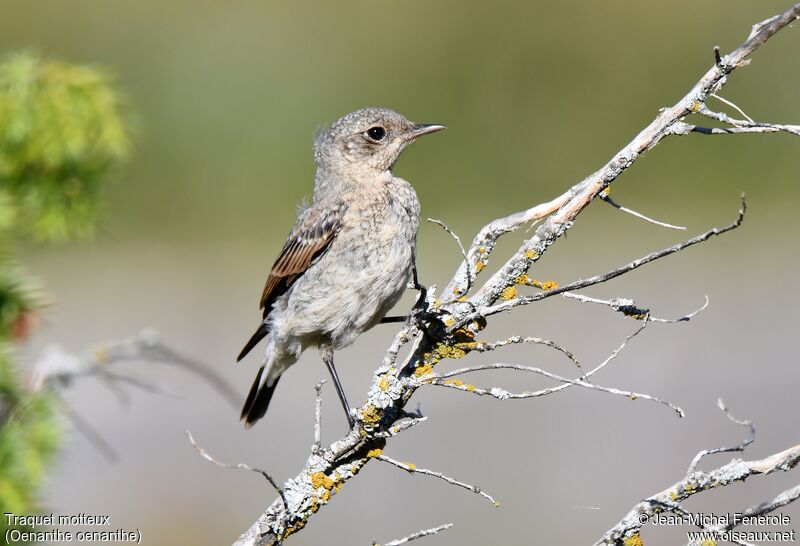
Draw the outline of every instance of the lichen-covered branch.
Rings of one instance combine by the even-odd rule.
[[[444,383],[444,376],[433,371],[441,360],[460,358],[471,352],[486,352],[514,343],[535,343],[532,337],[517,337],[503,342],[489,343],[476,338],[491,315],[555,295],[568,293],[621,276],[641,266],[738,227],[744,216],[744,202],[736,220],[728,226],[713,229],[677,245],[651,254],[615,270],[565,285],[530,280],[529,270],[572,225],[579,214],[598,196],[607,195],[609,186],[645,152],[652,149],[667,136],[698,132],[686,129],[684,119],[692,114],[707,115],[706,100],[717,94],[731,73],[748,62],[748,57],[759,47],[800,15],[800,3],[782,14],[754,27],[746,41],[730,54],[722,56],[716,51],[713,65],[687,94],[672,106],[662,109],[655,119],[605,165],[558,197],[489,223],[475,236],[469,249],[464,249],[448,226],[438,223],[457,240],[463,260],[437,299],[432,288],[427,293],[426,308],[396,334],[373,378],[365,403],[355,411],[355,426],[347,435],[325,448],[317,444],[297,475],[287,480],[282,488],[284,498],[276,498],[236,542],[235,546],[259,546],[276,544],[302,529],[316,512],[327,503],[372,459],[378,458],[388,462],[383,450],[389,438],[422,421],[421,417],[407,412],[404,407],[420,386]],[[574,379],[542,373],[559,384],[524,395],[531,397],[553,394],[573,386],[602,390],[632,398],[655,398],[620,389],[596,386],[589,378],[610,363],[633,337],[654,321],[648,310],[617,302],[608,302],[609,307],[641,320],[641,326],[615,351],[599,365]],[[477,282],[501,236],[533,222],[541,222],[534,232],[506,262],[481,285]],[[767,126],[748,120],[741,121],[731,118],[724,122],[736,129],[753,129]],[[543,344],[562,352],[578,365],[580,361],[569,351],[551,341]],[[540,290],[532,295],[518,296],[518,285]],[[545,370],[519,365],[515,369],[537,373]],[[772,129],[793,133],[788,126],[771,125]],[[655,221],[636,213],[641,218],[672,228],[678,227]],[[662,401],[680,413],[679,407]],[[634,307],[642,313],[632,313]]]
[[[760,460],[748,461],[734,459],[727,464],[709,471],[696,470],[701,459],[709,455],[726,452],[743,451],[754,439],[755,429],[749,421],[741,421],[732,417],[720,399],[719,406],[734,423],[750,428],[750,435],[737,446],[718,448],[700,451],[691,462],[684,477],[666,489],[638,503],[612,528],[597,541],[596,545],[617,545],[641,543],[639,536],[641,531],[654,517],[665,512],[673,512],[683,517],[683,521],[688,522],[692,521],[691,514],[681,507],[681,502],[699,493],[744,481],[748,477],[770,474],[779,471],[790,471],[800,462],[800,445],[796,445],[785,450]],[[774,498],[768,501],[738,512],[749,517],[768,513],[797,499],[800,495],[800,486],[785,491]],[[721,525],[700,527],[718,540],[732,541],[739,544],[748,544],[724,535],[745,521],[741,519]]]

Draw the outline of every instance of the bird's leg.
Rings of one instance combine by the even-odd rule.
[[[383,324],[390,323],[407,322],[415,316],[421,315],[427,301],[427,288],[419,283],[417,271],[415,262],[412,265],[412,272],[413,288],[419,290],[420,294],[409,315],[403,316],[387,316],[382,318],[379,323]]]
[[[415,260],[412,266],[412,277],[413,281],[414,289],[419,290],[419,296],[417,301],[415,304],[414,309],[420,308],[424,306],[427,301],[427,288],[420,284],[418,279],[418,275]]]
[[[333,350],[329,348],[326,348],[321,351],[323,360],[325,363],[331,376],[341,403],[344,409],[350,428],[350,429],[354,429],[355,423],[350,411],[350,407],[348,403],[341,383],[335,368],[333,360]]]

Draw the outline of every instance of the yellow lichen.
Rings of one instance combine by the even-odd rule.
[[[449,318],[444,321],[444,325],[448,327],[449,327],[455,324],[455,319],[451,318]]]
[[[700,546],[717,546],[718,542],[713,539],[708,538],[706,539],[705,539],[700,542]]]
[[[560,285],[555,281],[540,281],[533,279],[530,284],[537,288],[539,288],[545,291],[555,289]]]
[[[457,387],[462,387],[464,384],[464,382],[460,380],[453,380],[452,384]]]
[[[526,273],[515,278],[515,283],[517,284],[524,285],[528,284],[530,280],[528,275]]]
[[[380,448],[375,448],[370,450],[367,454],[367,458],[374,458],[379,456],[382,455],[382,449]]]
[[[635,400],[639,397],[634,393],[631,393],[629,397],[631,400]]]
[[[415,464],[410,462],[404,462],[401,464],[405,465],[406,468],[404,469],[410,472],[414,472],[416,469],[417,468]]]
[[[441,300],[437,299],[435,299],[433,305],[433,306],[435,309],[439,309],[442,305],[442,304]]]
[[[463,358],[466,354],[465,350],[456,346],[447,345],[443,343],[438,343],[434,351],[434,357],[436,361],[444,358],[453,359]]]
[[[478,252],[481,254],[485,253],[486,249],[485,247],[481,246],[478,248]]]
[[[526,250],[525,253],[526,258],[530,260],[534,260],[534,259],[538,258],[539,254],[532,250]]]
[[[415,370],[415,375],[419,377],[432,373],[432,366],[429,364],[423,364],[422,366],[418,366]]]
[[[639,533],[636,533],[623,539],[623,546],[643,546],[643,541]]]
[[[311,475],[311,483],[313,488],[316,489],[322,487],[326,490],[330,490],[334,485],[334,481],[323,472],[316,472]]]
[[[324,501],[326,502],[330,499],[331,495],[329,491],[327,490],[323,492],[320,498]]]
[[[671,500],[675,501],[678,497],[677,493],[674,491],[670,491],[669,495]]]
[[[462,303],[467,301],[467,300],[466,296],[462,296],[458,298],[457,301],[458,302]]]
[[[476,262],[475,267],[477,273],[480,273],[485,266],[486,264],[485,262],[478,260],[480,261]]]
[[[384,392],[386,392],[389,388],[389,383],[385,375],[383,376],[382,376],[380,381],[379,384],[379,389]]]
[[[467,384],[464,389],[470,392],[474,392],[476,387],[475,386],[471,384]]]
[[[500,295],[501,299],[508,301],[516,297],[517,291],[515,286],[509,286],[504,289]]]
[[[363,412],[363,422],[368,425],[374,425],[378,423],[382,417],[382,411],[374,406],[370,404]]]
[[[702,107],[703,106],[701,102],[699,101],[694,101],[690,108],[691,112],[695,113],[699,111]]]

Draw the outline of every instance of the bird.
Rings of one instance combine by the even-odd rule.
[[[317,347],[331,376],[351,429],[355,422],[333,362],[334,351],[350,346],[358,336],[379,323],[397,302],[412,279],[414,287],[423,291],[416,274],[416,241],[419,224],[420,203],[412,184],[393,174],[393,168],[402,151],[419,137],[445,129],[445,125],[413,123],[397,112],[387,108],[369,107],[350,112],[316,135],[314,142],[315,177],[311,203],[298,209],[297,218],[268,276],[260,300],[263,319],[236,359],[240,361],[263,339],[266,343],[264,358],[241,411],[241,419],[248,429],[264,416],[282,374],[295,363],[306,348]]]

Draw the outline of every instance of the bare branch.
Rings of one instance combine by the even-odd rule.
[[[532,295],[511,299],[499,304],[486,306],[481,312],[474,312],[466,315],[456,326],[452,326],[451,330],[497,313],[504,312],[521,305],[526,305],[555,295],[588,287],[608,281],[656,260],[681,251],[691,246],[705,241],[714,236],[722,234],[737,228],[742,224],[746,210],[746,202],[743,197],[741,206],[736,220],[727,226],[713,228],[693,238],[672,246],[649,254],[611,271]]]
[[[434,535],[453,527],[453,523],[448,523],[434,528],[423,530],[385,544],[384,546],[399,546],[426,536]],[[382,546],[377,543],[373,541],[373,546]]]
[[[590,383],[580,379],[570,379],[539,368],[515,364],[499,363],[494,363],[458,369],[426,378],[430,384],[452,388],[479,395],[487,395],[502,400],[532,398],[550,394],[555,391],[527,391],[519,393],[512,393],[497,387],[486,389],[477,387],[471,384],[465,384],[461,381],[455,382],[449,382],[444,379],[472,372],[499,369],[511,369],[538,374],[563,383],[608,393],[628,398],[632,400],[643,399],[669,406],[680,417],[686,416],[681,408],[669,402],[653,396]]]
[[[485,352],[489,352],[508,345],[517,344],[534,344],[543,345],[552,348],[565,355],[576,367],[580,372],[584,379],[588,381],[588,379],[584,373],[582,364],[574,355],[574,354],[551,340],[534,337],[513,336],[505,340],[494,342],[474,342],[469,344],[470,351]]]
[[[755,428],[750,422],[736,419],[729,413],[723,402],[719,399],[718,406],[732,422],[750,428],[750,436],[737,446],[700,451],[693,459],[685,476],[680,480],[663,491],[652,496],[635,505],[616,525],[604,534],[596,544],[616,545],[639,534],[641,529],[652,518],[665,509],[681,515],[689,514],[678,504],[696,494],[742,481],[751,476],[772,474],[777,471],[789,471],[800,462],[800,444],[760,460],[750,461],[734,459],[725,465],[707,472],[696,470],[697,465],[704,455],[723,452],[742,451],[754,440]],[[757,514],[766,513],[796,500],[800,494],[796,487],[779,495],[772,500],[750,508],[748,513]],[[714,535],[739,544],[749,544],[722,534],[743,522],[735,522],[723,527],[702,527]]]
[[[607,306],[624,315],[639,320],[645,320],[650,322],[671,323],[684,322],[689,320],[707,308],[709,304],[709,299],[707,295],[705,297],[705,303],[701,307],[690,313],[679,318],[671,319],[652,317],[649,309],[638,307],[632,299],[622,298],[615,298],[611,300],[604,300],[568,292],[564,292],[561,296],[579,301],[583,303],[590,303],[603,305]]]
[[[469,259],[466,251],[460,239],[445,223],[438,219],[428,218],[429,222],[439,225],[443,229],[454,239],[462,255],[465,264],[467,264],[465,292],[469,292],[476,276],[479,271],[469,263]]]
[[[735,109],[751,123],[755,123],[753,119],[748,116],[741,108],[734,103],[716,94],[712,93],[710,96],[714,98]]]
[[[493,497],[483,491],[477,486],[462,482],[449,477],[442,473],[418,467],[412,463],[401,462],[382,454],[375,458],[393,465],[410,473],[418,473],[438,478],[452,485],[466,489],[485,498],[497,507],[501,506]]]
[[[656,225],[670,229],[681,230],[686,230],[686,226],[678,226],[656,220],[642,214],[619,204],[612,199],[607,191],[599,193],[599,197],[605,202],[619,210]]]
[[[269,483],[278,494],[282,502],[284,511],[284,516],[288,513],[288,506],[285,495],[283,490],[267,472],[258,468],[252,467],[244,463],[240,463],[233,465],[222,462],[212,456],[196,442],[191,432],[187,429],[185,432],[191,444],[204,459],[213,464],[222,468],[229,469],[239,469],[254,472],[262,475]],[[284,532],[288,526],[286,518],[284,517]]]
[[[739,425],[749,427],[750,433],[749,437],[745,439],[740,443],[732,447],[722,447],[703,450],[698,453],[691,462],[687,470],[686,475],[690,474],[695,471],[697,466],[703,457],[714,454],[726,452],[743,452],[747,446],[751,444],[755,439],[755,426],[750,420],[739,420],[732,416],[725,405],[721,397],[716,404],[732,422]]]

